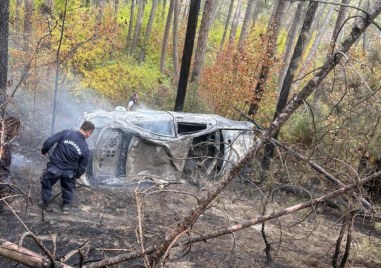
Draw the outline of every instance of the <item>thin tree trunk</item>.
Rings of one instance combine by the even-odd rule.
[[[20,15],[20,11],[22,7],[21,4],[22,6],[22,0],[16,0],[16,6],[15,15],[16,31],[18,33],[20,32],[21,22]]]
[[[198,83],[203,67],[208,39],[209,31],[215,16],[216,7],[218,0],[206,0],[203,13],[200,27],[198,35],[197,47],[196,49],[195,58],[193,66],[193,71],[191,79],[192,82],[195,81]]]
[[[55,131],[55,125],[57,108],[58,82],[59,77],[60,61],[60,52],[62,44],[65,27],[66,14],[67,10],[68,0],[66,0],[65,3],[64,11],[62,17],[62,25],[60,31],[60,37],[56,54],[56,63],[54,91],[53,107],[52,120],[52,125],[51,134],[53,135]]]
[[[273,58],[275,54],[277,37],[279,33],[280,27],[280,22],[284,14],[284,10],[285,0],[280,0],[275,4],[276,9],[272,18],[272,22],[269,26],[267,30],[267,42],[265,45],[265,51],[263,54],[264,59],[263,60],[264,64],[262,64],[257,80],[256,86],[253,90],[253,97],[251,101],[249,106],[248,115],[254,115],[257,113],[261,99],[262,98],[265,86],[268,76],[270,70],[273,65]]]
[[[174,12],[173,33],[173,64],[175,81],[177,80],[178,74],[178,31],[179,11],[179,5],[178,1],[180,0],[174,0]]]
[[[131,40],[133,28],[134,18],[135,0],[131,0],[130,17],[128,30],[126,44],[126,50],[129,51],[131,44]]]
[[[114,0],[114,11],[113,16],[115,21],[117,20],[119,7],[119,0]]]
[[[301,20],[304,3],[305,2],[298,2],[294,17],[287,39],[285,47],[285,51],[282,62],[283,64],[279,75],[278,86],[279,91],[282,85],[283,85],[283,81],[286,74],[290,59],[292,50],[293,50],[295,42],[295,38],[298,31],[300,22]]]
[[[23,41],[23,50],[24,52],[28,52],[29,51],[29,47],[31,40],[32,28],[32,24],[31,20],[33,9],[33,0],[25,0],[24,5],[24,22]]]
[[[256,22],[259,18],[259,14],[261,13],[262,7],[260,2],[256,1],[255,0],[255,5],[253,9],[252,18],[252,25],[255,25]]]
[[[342,0],[342,4],[340,7],[336,22],[332,36],[329,49],[329,53],[331,53],[333,52],[339,35],[343,25],[344,21],[346,17],[346,11],[347,7],[346,6],[344,6],[348,4],[350,0]]]
[[[289,94],[294,77],[298,67],[301,61],[303,53],[307,45],[306,40],[308,40],[312,23],[318,7],[318,2],[310,2],[308,8],[303,24],[301,32],[297,41],[293,55],[284,80],[282,88],[280,92],[276,109],[274,116],[274,120],[276,119],[286,106],[288,99]],[[274,143],[268,142],[265,147],[264,156],[262,160],[262,174],[260,183],[263,183],[267,177],[267,173],[269,169],[274,149]],[[273,138],[277,138],[279,132],[279,128],[274,134]]]
[[[8,48],[9,26],[9,0],[0,0],[0,96],[4,96],[7,92],[8,70]],[[4,104],[5,98],[1,97],[0,100],[0,105]]]
[[[130,54],[133,55],[138,43],[139,38],[140,34],[140,31],[142,23],[144,10],[144,5],[143,1],[145,0],[137,0],[138,8],[137,18],[135,27],[133,40],[130,51]]]
[[[365,56],[367,53],[367,47],[368,43],[367,36],[368,36],[367,32],[364,32],[363,39],[362,37],[363,44],[362,42],[363,46],[363,52]],[[366,0],[365,6],[365,10],[368,11],[369,11],[370,7],[370,0]]]
[[[234,41],[236,37],[236,33],[238,28],[240,12],[241,12],[242,0],[238,0],[237,6],[236,8],[234,17],[232,22],[231,29],[229,37],[229,44],[232,44]]]
[[[168,13],[166,21],[165,29],[163,39],[161,52],[160,65],[160,72],[162,73],[164,72],[165,64],[166,51],[167,47],[170,30],[173,14],[173,1],[175,0],[170,0],[170,4]]]
[[[298,88],[300,84],[301,80],[300,80],[305,74],[307,69],[314,58],[323,37],[326,32],[327,27],[328,27],[332,17],[332,14],[334,10],[334,6],[332,4],[329,8],[328,12],[324,18],[323,19],[323,23],[324,24],[319,27],[319,31],[307,56],[306,59],[303,64],[299,73],[298,80],[295,84],[295,88]],[[315,90],[315,96],[318,91],[319,90]]]
[[[241,47],[247,38],[248,32],[249,27],[250,29],[250,24],[252,19],[252,15],[254,6],[254,0],[248,0],[247,6],[244,19],[243,22],[240,36],[238,46]]]
[[[193,52],[194,42],[197,26],[201,0],[191,0],[188,20],[186,33],[184,46],[179,80],[176,99],[174,111],[183,111],[189,74],[190,66]]]
[[[226,20],[223,34],[220,45],[220,48],[221,50],[223,46],[226,38],[226,36],[228,29],[230,20],[233,10],[234,4],[234,0],[231,0],[231,1],[228,13]]]
[[[140,60],[140,61],[144,61],[145,60],[146,52],[146,47],[148,43],[152,29],[152,27],[156,11],[157,7],[158,0],[153,0],[152,2],[152,6],[150,14],[149,19],[146,30],[144,41],[141,53]]]

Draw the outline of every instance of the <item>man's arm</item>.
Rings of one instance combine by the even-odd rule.
[[[61,140],[67,131],[68,130],[64,130],[64,131],[59,132],[55,134],[46,140],[45,141],[42,146],[41,150],[41,154],[44,155],[48,152],[53,145]]]
[[[88,151],[81,157],[80,158],[78,164],[78,169],[75,177],[78,179],[79,178],[86,172],[86,170],[88,163],[89,157],[89,153]]]

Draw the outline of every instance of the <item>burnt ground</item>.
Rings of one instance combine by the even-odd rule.
[[[137,250],[137,231],[138,222],[136,200],[133,188],[78,187],[73,205],[68,214],[62,213],[59,207],[59,184],[55,186],[56,199],[52,203],[53,213],[42,213],[38,206],[40,186],[39,177],[47,161],[38,156],[38,148],[27,150],[15,146],[12,169],[15,183],[29,198],[14,198],[11,205],[18,217],[9,212],[1,216],[1,238],[18,243],[22,234],[29,230],[39,236],[51,251],[53,247],[51,235],[56,233],[56,256],[60,257],[89,241],[89,249],[87,261],[92,261]],[[235,233],[206,241],[193,244],[190,248],[177,248],[170,251],[166,267],[330,267],[336,240],[339,234],[342,222],[342,216],[337,210],[321,206],[314,211],[306,210],[271,221],[266,224],[266,233],[268,241],[272,244],[273,263],[266,265],[265,247],[261,233],[261,226],[254,226]],[[146,236],[144,243],[148,245],[161,240],[162,234],[191,209],[196,203],[196,198],[204,188],[189,184],[172,184],[164,187],[153,187],[142,197],[143,229]],[[264,199],[260,191],[255,188],[253,184],[237,179],[224,190],[193,226],[192,233],[206,233],[253,218],[261,214]],[[381,267],[381,226],[375,229],[366,218],[357,217],[348,267]],[[292,195],[281,193],[269,205],[267,211],[271,212],[304,201]],[[137,259],[114,267],[143,267],[143,260]],[[25,238],[23,246],[43,254],[31,238]],[[0,256],[0,267],[22,267],[4,258]],[[70,265],[78,264],[79,259],[77,255],[65,262]],[[206,187],[213,182],[209,182],[202,185]]]

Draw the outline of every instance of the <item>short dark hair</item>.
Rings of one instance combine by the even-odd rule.
[[[89,121],[84,121],[80,128],[85,131],[91,131],[89,130],[93,131],[95,127],[93,123]]]

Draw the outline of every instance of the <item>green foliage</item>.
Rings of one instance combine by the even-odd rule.
[[[286,136],[288,141],[292,143],[301,143],[305,145],[310,145],[314,140],[315,135],[314,128],[312,122],[312,118],[308,110],[302,112],[298,112],[293,115],[287,122],[285,127],[283,133],[286,133],[282,136]]]

